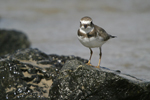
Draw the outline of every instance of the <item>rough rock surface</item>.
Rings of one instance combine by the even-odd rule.
[[[149,82],[145,82],[129,75],[122,74],[118,71],[112,71],[104,68],[98,69],[87,65],[80,61],[76,60],[69,60],[71,61],[67,61],[59,72],[59,74],[53,84],[49,92],[50,92],[50,96],[52,99],[63,100],[61,99],[72,100],[119,100],[150,100],[150,84]]]
[[[0,58],[0,100],[8,99],[19,100],[17,99],[24,100],[80,100],[118,100],[150,100],[150,82],[148,82],[141,80],[129,75],[123,74],[119,71],[114,71],[104,68],[98,69],[91,66],[86,65],[87,60],[83,59],[79,57],[71,56],[61,56],[53,54],[49,55],[42,52],[37,49],[28,48],[28,49],[19,50],[15,53],[11,55],[7,55]]]
[[[42,52],[37,49],[33,49],[29,48],[27,49],[19,50],[15,53],[11,55],[7,55],[0,58],[0,100],[9,99],[14,99],[29,100],[33,100],[33,99],[37,100],[41,99],[45,100],[50,99],[49,94],[49,90],[53,82],[53,81],[58,74],[63,65],[66,61],[66,60],[77,59],[84,62],[87,62],[87,60],[82,59],[78,57],[72,56],[59,56],[54,54],[48,55]]]
[[[24,33],[14,30],[4,30],[0,29],[0,56],[10,53],[8,54],[13,53],[14,53],[14,51],[18,50],[16,49],[21,49],[30,47],[30,43],[27,37]]]

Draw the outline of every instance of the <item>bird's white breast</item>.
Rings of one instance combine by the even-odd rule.
[[[98,36],[97,37],[93,37],[87,38],[89,37],[78,36],[79,41],[85,46],[90,48],[101,47],[105,42],[102,37]]]

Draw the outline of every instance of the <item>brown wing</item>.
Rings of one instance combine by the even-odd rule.
[[[104,39],[104,41],[106,41],[111,38],[115,38],[116,37],[109,34],[102,28],[96,25],[95,24],[95,28],[97,31],[99,36],[103,37]]]

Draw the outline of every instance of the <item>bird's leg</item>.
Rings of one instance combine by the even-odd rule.
[[[100,68],[101,59],[102,55],[101,47],[99,47],[100,51],[99,57],[100,55],[99,59],[98,66],[94,66],[97,68]]]
[[[89,48],[90,50],[90,57],[88,62],[87,65],[91,65],[91,59],[93,52],[91,48]]]

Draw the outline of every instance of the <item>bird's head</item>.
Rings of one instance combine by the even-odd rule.
[[[93,30],[94,26],[94,25],[91,18],[87,16],[86,16],[82,18],[81,17],[80,24],[80,30],[85,32],[86,33],[87,33]]]

